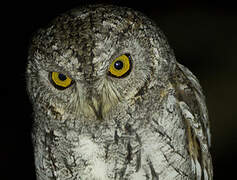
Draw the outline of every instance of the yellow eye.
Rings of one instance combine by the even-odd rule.
[[[67,88],[68,87],[73,84],[73,80],[67,76],[61,73],[55,72],[51,72],[50,75],[50,79],[55,88],[62,90]]]
[[[123,54],[125,55],[122,55],[116,58],[111,64],[109,68],[109,75],[113,76],[118,78],[127,76],[130,73],[131,69],[131,63],[130,56],[127,54]]]

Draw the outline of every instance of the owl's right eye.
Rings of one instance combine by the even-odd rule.
[[[73,80],[66,75],[62,73],[56,72],[51,72],[50,71],[49,76],[50,81],[54,87],[60,90],[63,90],[71,86],[74,82]]]
[[[109,68],[109,75],[117,78],[121,78],[125,77],[130,73],[131,69],[131,58],[129,54],[124,54],[120,56],[115,59],[111,64]]]

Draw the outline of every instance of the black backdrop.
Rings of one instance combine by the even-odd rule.
[[[92,1],[69,0],[65,1],[31,1],[19,2],[9,1],[1,5],[1,17],[0,22],[1,32],[1,75],[0,77],[1,91],[0,95],[1,101],[0,136],[0,179],[4,180],[23,179],[35,180],[32,150],[30,138],[30,133],[32,122],[31,114],[32,112],[25,89],[25,81],[24,76],[27,54],[27,50],[28,42],[32,33],[37,29],[59,14],[76,6],[94,3],[107,3],[130,7],[141,11],[156,21],[157,23],[165,33],[176,54],[178,61],[188,67],[199,78],[205,92],[207,98],[207,102],[212,128],[212,151],[215,179],[230,179],[234,173],[237,149],[237,136],[235,132],[237,127],[237,116],[236,105],[237,97],[236,93],[237,89],[236,81],[237,73],[236,69],[237,47],[237,12],[234,4],[230,4],[228,1],[202,2],[195,3],[189,0],[177,1],[124,1],[120,0],[116,1]]]

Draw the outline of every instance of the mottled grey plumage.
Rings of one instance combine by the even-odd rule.
[[[35,165],[38,180],[131,180],[140,180],[201,179],[208,180],[212,179],[212,165],[209,151],[210,139],[208,116],[203,94],[197,79],[188,69],[176,62],[175,57],[160,29],[149,19],[140,13],[124,7],[95,5],[72,10],[56,18],[46,27],[39,30],[34,36],[29,51],[29,60],[27,68],[27,84],[29,95],[33,104],[34,112],[33,138],[35,153]],[[108,70],[112,61],[123,54],[128,54],[131,59],[131,72],[125,77],[119,78],[108,75]],[[58,72],[71,78],[74,83],[69,87],[62,90],[54,87],[50,78],[51,72]]]

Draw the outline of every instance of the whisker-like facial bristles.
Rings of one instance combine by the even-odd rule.
[[[111,106],[115,106],[119,101],[121,101],[122,96],[121,95],[113,85],[114,84],[112,84],[108,81],[106,81],[103,88],[102,93],[102,114],[104,115],[113,107]]]
[[[103,85],[103,86],[100,87],[100,91],[97,90],[89,96],[86,96],[87,93],[88,95],[87,88],[83,88],[79,87],[75,88],[75,92],[73,94],[72,92],[72,97],[67,104],[66,107],[70,113],[75,114],[77,118],[78,117],[82,115],[86,116],[87,117],[92,117],[97,116],[99,119],[100,115],[101,117],[105,117],[110,110],[114,105],[115,107],[117,103],[121,101],[122,97],[122,96],[117,89],[115,88],[111,82],[105,81]]]

